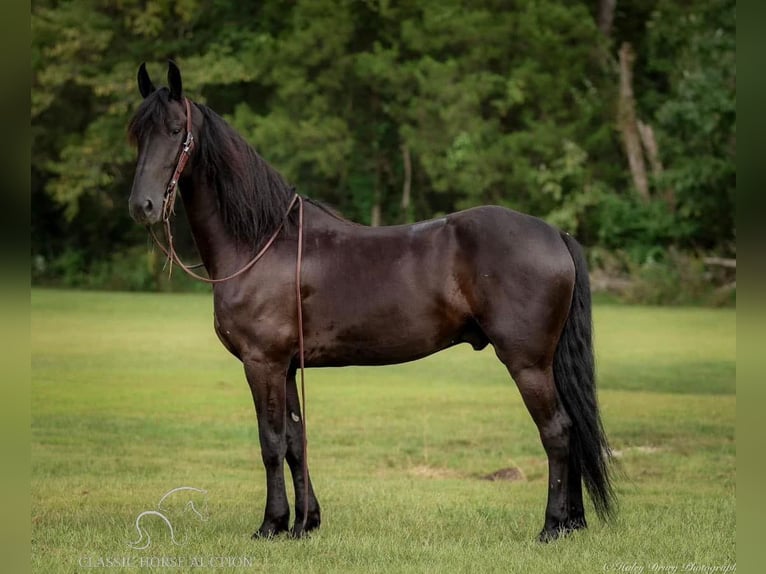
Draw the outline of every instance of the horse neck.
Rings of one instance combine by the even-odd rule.
[[[245,250],[239,249],[235,241],[226,230],[217,202],[215,189],[205,182],[205,178],[197,174],[193,174],[187,181],[181,181],[182,197],[193,237],[203,263],[210,277],[218,277],[229,274],[242,265],[242,260],[250,253]]]

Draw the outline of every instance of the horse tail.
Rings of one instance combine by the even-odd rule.
[[[561,233],[575,265],[576,277],[569,314],[555,352],[553,367],[555,384],[564,408],[571,418],[569,466],[571,471],[580,471],[586,488],[593,502],[597,514],[603,519],[612,518],[615,508],[615,494],[611,482],[610,471],[611,453],[600,416],[596,393],[595,368],[592,338],[592,318],[591,295],[587,265],[582,248],[577,241],[566,233]]]

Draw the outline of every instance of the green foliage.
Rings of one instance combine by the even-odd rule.
[[[646,203],[634,195],[623,196],[606,194],[601,197],[595,218],[598,222],[598,239],[601,246],[610,249],[622,249],[631,254],[633,260],[639,263],[643,263],[672,244],[679,234],[678,222],[669,211],[666,204],[659,199]]]
[[[653,109],[661,137],[660,142],[668,167],[658,186],[674,190],[677,203],[677,217],[684,225],[683,242],[711,248],[723,240],[733,240],[736,179],[736,39],[735,0],[693,2],[693,9],[670,2],[660,2],[647,26],[649,51],[653,71],[669,71],[664,80],[668,87],[666,97]],[[673,50],[674,58],[672,67],[664,53]]]
[[[195,0],[105,3],[99,0],[35,0],[32,11],[33,237],[33,254],[52,260],[79,252],[88,270],[97,259],[116,271],[110,254],[138,244],[142,235],[129,221],[125,201],[133,174],[135,153],[126,142],[125,127],[139,100],[134,77],[139,63],[146,60],[156,83],[164,83],[164,57],[180,62],[188,95],[215,108],[303,193],[327,202],[359,222],[370,223],[376,211],[386,225],[486,203],[497,203],[539,216],[577,235],[586,245],[627,251],[639,266],[670,246],[733,255],[736,130],[735,1],[621,1],[612,38],[600,35],[590,3],[522,0],[513,3],[415,0],[394,3],[319,0],[249,3]],[[652,183],[653,200],[645,204],[635,197],[614,120],[618,78],[609,60],[623,39],[638,49],[634,81],[639,115],[654,127],[665,174]],[[406,214],[401,205],[404,176],[403,147],[412,159],[412,201]],[[130,285],[158,286],[135,278]],[[61,283],[71,280],[61,264]]]
[[[650,305],[732,307],[736,306],[736,269],[707,265],[704,258],[698,254],[681,251],[677,247],[629,250],[598,248],[589,249],[588,256],[593,274],[592,284],[596,285],[600,295],[606,295],[605,301],[646,304]]]
[[[537,180],[536,184],[541,196],[549,199],[550,205],[546,221],[574,235],[580,236],[581,227],[586,224],[586,219],[596,206],[602,206],[612,198],[601,182],[592,182],[587,163],[587,153],[573,142],[564,140],[562,154],[554,159],[551,166],[543,164],[539,166],[536,174]],[[597,225],[603,225],[602,218],[598,218]]]
[[[168,271],[164,257],[155,249],[147,249],[146,244],[129,248],[102,258],[90,259],[85,252],[69,249],[49,261],[39,255],[32,260],[32,280],[35,284],[84,289],[132,291],[203,292],[209,291],[209,286],[198,282],[188,277],[176,268],[171,276]]]
[[[624,296],[625,301],[651,304],[680,305],[720,304],[725,302],[718,297],[707,276],[704,264],[699,258],[690,257],[674,249],[670,249],[657,258],[649,259],[640,265],[631,264],[633,281]]]

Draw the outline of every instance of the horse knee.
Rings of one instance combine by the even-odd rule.
[[[262,448],[261,456],[264,466],[269,468],[276,467],[280,465],[282,459],[277,452],[265,452]]]
[[[286,444],[284,439],[280,437],[270,437],[264,440],[261,440],[261,457],[264,465],[268,468],[272,468],[281,466],[286,456]]]

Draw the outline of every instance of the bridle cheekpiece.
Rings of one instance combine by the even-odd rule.
[[[181,147],[175,169],[166,188],[163,201],[162,214],[162,220],[166,223],[174,212],[174,206],[179,179],[185,168],[191,155],[195,142],[192,132],[192,119],[190,101],[185,97],[183,98],[186,110],[186,135],[185,140]]]

